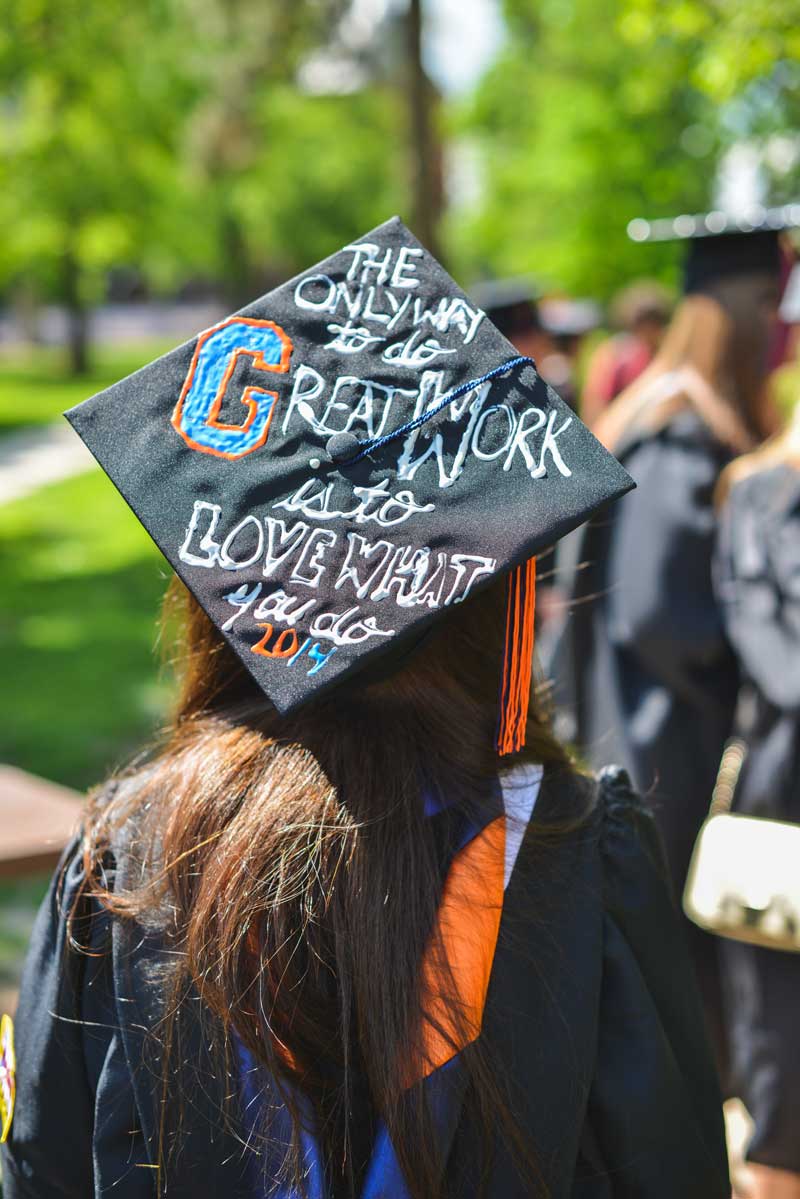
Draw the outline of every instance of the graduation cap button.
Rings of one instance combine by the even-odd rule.
[[[331,436],[326,444],[326,452],[333,463],[338,464],[345,462],[359,453],[362,447],[362,443],[356,435],[351,432],[340,432]]]

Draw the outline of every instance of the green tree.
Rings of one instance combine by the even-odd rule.
[[[7,115],[0,136],[0,158],[4,180],[0,195],[0,218],[7,233],[0,256],[0,279],[7,285],[16,283],[63,302],[68,312],[70,360],[75,372],[86,370],[88,354],[88,310],[102,292],[105,273],[112,264],[134,263],[145,256],[161,224],[165,195],[173,212],[180,189],[173,166],[177,134],[175,77],[165,48],[149,35],[167,15],[161,0],[130,5],[121,0],[81,3],[70,0],[4,0],[0,25],[0,90]]]
[[[242,24],[229,40],[210,17],[194,58],[199,100],[187,119],[184,166],[203,208],[204,225],[213,232],[208,272],[221,282],[228,306],[234,306],[328,253],[385,217],[405,193],[402,176],[402,145],[397,144],[396,129],[401,116],[401,100],[392,87],[377,83],[342,94],[310,94],[296,85],[297,68],[307,54],[329,41],[344,4],[339,0],[326,4],[309,0],[293,6],[291,18],[282,3],[264,4],[262,0],[244,0],[236,6]],[[192,0],[205,4],[209,14],[227,8],[226,0]]]
[[[658,0],[622,0],[620,22],[621,35],[632,48],[647,51],[667,36],[682,44],[690,54],[690,76],[694,86],[721,103],[739,96],[745,87],[757,80],[771,77],[777,64],[800,62],[800,25],[796,0],[737,0],[734,5],[725,0],[678,0],[666,5]]]
[[[268,229],[271,188],[269,166],[278,171],[298,150],[291,127],[282,123],[283,95],[277,95],[273,115],[272,92],[290,85],[302,56],[328,38],[347,0],[295,0],[290,6],[275,0],[172,0],[182,28],[176,49],[180,70],[191,82],[197,100],[186,110],[183,161],[195,195],[201,198],[203,220],[210,233],[211,273],[220,282],[226,303],[233,308],[253,296],[255,268],[251,231],[253,215],[262,237]],[[252,185],[257,178],[264,187],[262,213],[254,212]]]
[[[168,290],[187,276],[213,281],[230,307],[252,297],[258,288],[300,268],[319,247],[325,253],[382,218],[404,192],[395,132],[400,100],[390,89],[377,87],[345,96],[308,96],[293,84],[299,62],[329,35],[347,0],[297,0],[289,7],[276,0],[138,0],[0,0],[0,99],[7,115],[0,136],[0,218],[9,234],[0,250],[0,287],[62,301],[70,313],[70,358],[74,372],[87,368],[89,310],[102,296],[110,266],[138,268],[152,288]]]
[[[439,229],[444,201],[441,173],[442,163],[442,148],[439,141],[438,120],[439,97],[425,69],[423,58],[423,34],[424,8],[422,0],[409,0],[404,22],[406,47],[405,88],[408,101],[409,153],[412,181],[413,211],[413,225],[420,239],[435,256],[442,256],[439,241]]]
[[[800,126],[800,25],[796,0],[775,0],[767,5],[758,0],[738,0],[734,6],[722,0],[685,0],[665,6],[653,0],[623,0],[619,25],[621,35],[635,55],[648,55],[667,38],[687,55],[687,76],[698,91],[717,103],[723,145],[746,139],[760,146],[768,200],[774,204],[796,199],[800,185],[800,154],[797,131]]]
[[[646,53],[635,53],[620,31],[621,0],[505,0],[504,11],[508,30],[507,45],[480,85],[460,128],[477,143],[482,165],[483,198],[476,211],[461,215],[449,231],[454,256],[464,274],[532,272],[543,284],[606,298],[629,278],[644,274],[674,275],[675,252],[671,247],[640,247],[627,241],[626,226],[633,217],[666,215],[699,209],[710,199],[717,141],[712,102],[687,80],[691,49],[671,36],[655,42]]]

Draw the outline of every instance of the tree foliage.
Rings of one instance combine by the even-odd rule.
[[[633,53],[648,54],[666,41],[680,46],[687,57],[687,75],[693,86],[716,103],[722,146],[747,139],[760,155],[766,199],[775,204],[797,199],[800,187],[800,25],[796,0],[775,0],[768,4],[755,0],[738,0],[734,5],[722,0],[681,0],[665,6],[653,0],[622,0],[619,30]]]
[[[0,28],[0,84],[5,112],[0,147],[4,183],[0,195],[3,226],[11,235],[4,238],[0,270],[6,279],[22,272],[46,293],[58,296],[67,285],[71,262],[82,270],[86,300],[92,297],[99,273],[113,262],[124,261],[140,252],[157,219],[163,179],[171,174],[175,138],[174,93],[158,43],[146,58],[136,62],[133,47],[140,48],[149,22],[156,20],[161,5],[147,0],[136,7],[117,0],[83,4],[67,0],[5,0]]]
[[[479,147],[483,169],[483,201],[478,211],[460,222],[452,233],[455,251],[465,273],[532,273],[545,285],[606,297],[629,277],[659,271],[669,273],[675,252],[665,247],[642,248],[627,241],[626,226],[632,217],[670,214],[700,208],[707,201],[715,144],[710,101],[687,81],[688,51],[682,43],[671,38],[644,53],[634,53],[619,33],[620,0],[505,0],[508,35],[505,49],[482,83],[463,125]]]
[[[295,75],[303,56],[327,39],[347,0],[145,0],[0,0],[0,101],[6,114],[0,135],[0,218],[9,234],[0,248],[0,287],[10,296],[21,286],[65,303],[78,315],[102,297],[109,268],[132,267],[150,290],[169,290],[189,278],[208,280],[231,305],[250,299],[260,285],[292,272],[383,218],[404,189],[396,136],[398,99],[381,86],[350,95],[316,96],[297,89]]]
[[[461,125],[477,147],[483,170],[483,200],[473,212],[459,214],[450,232],[454,253],[464,273],[533,273],[544,284],[605,297],[633,276],[658,273],[668,282],[675,280],[676,248],[630,244],[625,231],[630,218],[701,210],[713,202],[718,161],[731,144],[742,139],[761,139],[773,203],[792,198],[800,178],[786,167],[798,159],[796,131],[800,122],[800,31],[795,0],[736,0],[510,0],[503,1],[508,37],[500,59],[486,75]]]
[[[675,0],[667,5],[661,0],[622,0],[619,31],[631,48],[647,51],[666,35],[688,48],[691,60],[690,77],[694,85],[720,103],[735,99],[751,82],[771,76],[777,64],[800,62],[800,25],[796,0],[735,0]]]
[[[386,53],[382,38],[367,87],[361,75],[348,94],[315,95],[298,87],[299,69],[332,38],[351,0],[30,0],[0,0],[0,221],[0,296],[27,294],[68,303],[79,339],[85,310],[103,297],[111,268],[126,269],[152,292],[169,292],[189,280],[207,281],[233,306],[396,211],[410,209],[409,107],[398,75],[375,66]],[[631,217],[698,210],[711,201],[716,162],[724,148],[739,137],[764,139],[776,200],[791,199],[799,169],[800,75],[795,0],[669,0],[503,0],[506,45],[469,100],[451,112],[450,135],[475,150],[480,166],[480,202],[455,207],[445,226],[445,249],[459,276],[532,272],[545,285],[605,297],[632,276],[655,273],[674,278],[675,248],[633,246],[624,232]],[[431,147],[427,172],[438,171],[438,146]]]

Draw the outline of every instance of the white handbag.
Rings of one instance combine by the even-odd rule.
[[[695,924],[716,934],[773,949],[800,952],[800,826],[776,820],[733,814],[729,811],[746,750],[743,741],[734,739],[725,746],[709,814],[696,841],[683,898],[684,912]]]

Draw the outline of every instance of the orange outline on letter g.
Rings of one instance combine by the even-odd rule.
[[[244,356],[251,356],[256,369],[274,373],[287,373],[293,348],[291,340],[282,328],[271,321],[233,316],[208,329],[198,337],[191,364],[170,422],[188,446],[195,450],[231,460],[243,457],[264,445],[268,436],[279,393],[262,387],[246,386],[240,400],[248,409],[246,420],[240,425],[226,424],[218,419],[226,391],[238,361]],[[281,345],[281,356],[278,364],[265,361],[263,350],[244,347],[234,347],[228,350],[228,362],[207,414],[202,420],[202,428],[213,432],[208,442],[198,442],[184,427],[186,420],[184,404],[194,385],[197,369],[207,342],[227,327],[244,325],[269,330],[277,336]],[[221,442],[226,433],[244,435],[251,429],[261,409],[256,396],[271,396],[273,401],[264,427],[257,441],[238,451],[214,446],[213,430],[222,435]]]

